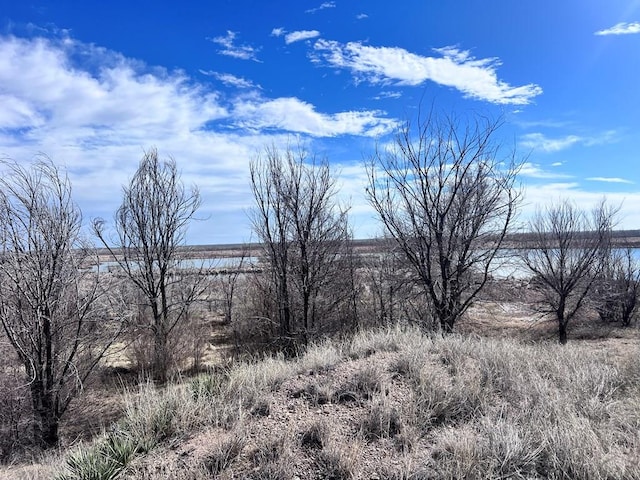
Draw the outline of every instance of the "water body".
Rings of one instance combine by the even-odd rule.
[[[178,261],[178,269],[189,269],[220,270],[236,268],[242,263],[242,268],[250,268],[258,264],[258,257],[252,256],[243,257],[200,258],[186,259]],[[112,261],[105,261],[96,266],[92,267],[92,271],[106,272],[113,271],[120,269],[118,262]]]

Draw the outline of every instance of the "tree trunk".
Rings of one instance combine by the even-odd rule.
[[[165,384],[167,380],[168,360],[167,336],[161,331],[156,331],[154,334],[154,357],[152,369],[152,374],[154,381],[160,385]]]
[[[567,342],[567,326],[566,322],[560,322],[559,325],[559,340],[560,344],[565,345]]]
[[[567,326],[569,319],[565,316],[566,300],[567,296],[562,296],[560,299],[559,304],[557,308],[556,313],[558,321],[559,331],[559,342],[563,345],[567,343]]]
[[[54,403],[51,392],[47,392],[41,380],[35,380],[31,386],[31,390],[33,410],[33,435],[35,444],[42,449],[57,447],[59,438],[58,432],[59,426],[59,420],[54,407]]]

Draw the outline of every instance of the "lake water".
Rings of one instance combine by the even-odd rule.
[[[258,264],[258,257],[254,256],[248,256],[246,257],[228,257],[197,259],[186,259],[178,262],[178,268],[183,269],[193,269],[220,270],[234,268],[239,266],[242,261],[243,268],[249,268]],[[92,268],[92,271],[107,272],[119,268],[119,264],[114,261],[105,261]]]

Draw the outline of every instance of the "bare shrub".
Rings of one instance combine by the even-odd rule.
[[[341,330],[350,322],[354,322],[354,260],[346,211],[336,203],[336,181],[327,161],[318,161],[300,148],[296,151],[289,149],[282,153],[273,146],[251,163],[251,187],[256,203],[251,219],[254,231],[263,244],[267,270],[262,292],[271,300],[263,305],[268,308],[257,315],[277,321],[280,341],[289,350],[298,343],[306,344],[309,339],[340,326]],[[351,312],[351,318],[344,315]]]
[[[241,358],[275,351],[278,347],[279,327],[278,321],[272,318],[270,312],[276,311],[275,294],[268,274],[262,273],[251,274],[247,279],[243,294],[243,301],[236,310],[236,318],[232,320],[231,329],[235,355]]]
[[[405,325],[409,324],[424,325],[424,319],[429,317],[429,311],[430,305],[425,300],[423,291],[415,280],[412,268],[393,240],[389,238],[377,239],[379,252],[368,254],[361,261],[358,278],[362,286],[359,297],[361,302],[359,318],[359,327],[364,328],[391,326],[397,323]]]
[[[211,331],[211,326],[201,310],[197,309],[195,305],[190,305],[184,308],[181,322],[175,326],[170,337],[166,341],[168,351],[164,356],[167,372],[177,372],[188,369],[193,372],[201,371],[205,349],[208,344]],[[128,341],[126,353],[134,367],[139,373],[151,375],[154,368],[155,354],[155,334],[149,328],[151,313],[147,305],[137,305],[137,311],[124,334]]]

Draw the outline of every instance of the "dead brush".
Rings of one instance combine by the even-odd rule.
[[[361,453],[361,447],[357,441],[346,445],[337,441],[332,441],[316,454],[316,462],[319,478],[338,480],[350,480],[358,478],[360,470],[359,464],[359,460]]]
[[[359,423],[359,434],[367,440],[371,441],[383,438],[392,438],[401,433],[403,428],[403,421],[400,413],[396,408],[389,405],[385,398],[380,398],[371,404],[368,411]]]
[[[300,436],[300,446],[304,449],[317,450],[321,450],[328,444],[329,438],[329,426],[324,422],[314,422],[303,431]]]
[[[339,403],[343,403],[353,401],[357,401],[361,399],[367,400],[371,399],[374,395],[383,391],[384,380],[384,376],[383,372],[379,366],[375,364],[369,364],[364,367],[356,371],[348,381],[336,391],[335,395],[336,399]]]
[[[203,461],[203,465],[209,474],[216,476],[228,468],[240,454],[246,445],[246,439],[241,429],[233,431],[226,437],[215,444],[209,454]]]
[[[458,379],[453,381],[440,371],[423,369],[420,380],[413,388],[414,392],[413,408],[416,422],[425,432],[436,426],[462,423],[472,420],[475,416],[483,414],[485,406],[489,401],[487,392],[483,392],[480,382],[469,375],[469,382]]]
[[[298,398],[305,397],[313,407],[326,404],[333,402],[335,394],[331,382],[327,380],[320,381],[313,381],[302,388],[293,392],[291,395],[294,398]]]
[[[272,439],[264,439],[249,455],[252,465],[252,470],[243,477],[254,480],[289,480],[293,478],[294,472],[294,465],[291,440],[289,435],[285,434]]]

